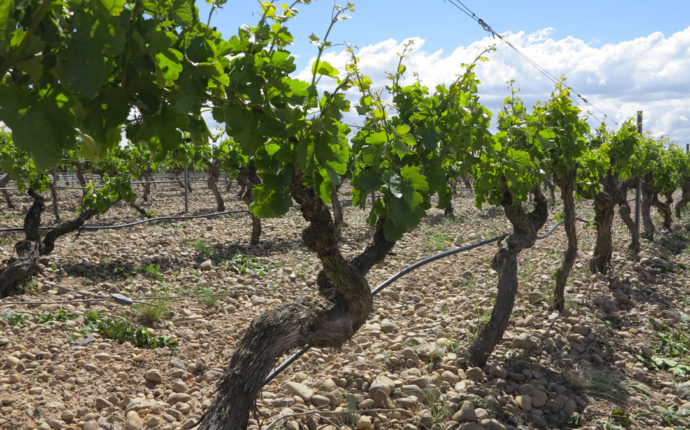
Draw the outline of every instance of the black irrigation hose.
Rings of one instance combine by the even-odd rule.
[[[196,215],[174,216],[151,218],[126,224],[112,225],[87,225],[83,226],[78,230],[99,230],[118,229],[125,228],[145,223],[159,221],[172,221],[214,217],[228,214],[245,213],[249,213],[249,210],[243,209],[245,210],[235,210]],[[0,228],[0,233],[5,232],[23,232],[25,228]],[[44,226],[37,229],[42,230],[52,230],[58,226]],[[350,198],[345,200],[340,200],[340,203],[347,203],[351,204],[352,200]],[[296,205],[292,208],[299,208],[299,205]]]
[[[86,225],[81,227],[80,230],[102,230],[126,228],[140,224],[158,221],[174,221],[192,219],[205,218],[238,213],[249,213],[249,210],[230,210],[232,211],[227,211],[196,215],[176,216],[159,217],[142,220],[126,224],[112,225]],[[24,228],[0,228],[0,232],[23,232]],[[39,230],[50,230],[56,228],[56,226],[46,226],[42,227],[39,227]]]

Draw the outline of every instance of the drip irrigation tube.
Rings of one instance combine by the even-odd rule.
[[[175,221],[191,219],[205,218],[238,213],[249,213],[249,210],[230,210],[232,211],[227,211],[196,215],[176,216],[159,217],[147,219],[125,224],[113,225],[86,225],[81,227],[80,230],[101,230],[126,228],[140,224],[158,221]],[[21,232],[25,230],[22,228],[0,228],[0,232]],[[42,227],[39,227],[39,230],[50,230],[55,228],[58,226],[46,226]]]

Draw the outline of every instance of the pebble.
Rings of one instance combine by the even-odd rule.
[[[363,416],[360,416],[357,422],[356,427],[357,430],[369,430],[374,428],[372,418],[366,415],[361,415]]]
[[[497,378],[502,379],[506,379],[506,378],[508,374],[507,370],[502,366],[498,364],[492,364],[489,368],[489,374],[494,377]]]
[[[467,422],[472,422],[477,420],[477,417],[474,406],[470,401],[464,401],[460,409],[454,414],[453,413],[452,419],[460,423]]]
[[[110,402],[102,397],[98,397],[95,401],[95,405],[96,409],[103,409],[113,407],[115,406]]]
[[[523,410],[528,411],[532,409],[532,400],[530,396],[525,394],[526,395],[519,395],[515,397],[515,401]]]
[[[162,382],[162,376],[160,371],[156,369],[150,369],[145,372],[144,377],[146,381],[152,382],[154,383],[158,383]]]
[[[538,345],[538,339],[532,335],[526,334],[521,334],[513,340],[512,346],[515,348],[526,349],[535,349]]]
[[[134,430],[138,429],[142,427],[144,423],[144,421],[136,411],[129,411],[126,416],[126,421],[125,426],[127,430]]]
[[[321,408],[329,406],[331,402],[329,398],[325,396],[316,394],[311,397],[311,401],[316,407]]]
[[[465,372],[466,377],[471,380],[474,381],[480,381],[484,378],[484,374],[482,370],[480,368],[476,367],[469,367]]]
[[[188,388],[187,384],[183,381],[181,379],[177,379],[179,380],[174,381],[172,387],[173,391],[177,393],[183,393],[187,392]]]
[[[314,395],[314,390],[301,383],[295,382],[288,382],[285,386],[287,391],[292,395],[295,395],[301,398],[306,402],[309,402]]]
[[[169,395],[167,399],[167,403],[172,406],[173,405],[177,403],[184,403],[188,402],[191,398],[192,397],[188,394],[184,393],[173,393]]]
[[[381,323],[381,331],[384,333],[393,333],[398,331],[398,329],[396,325],[390,321],[388,320],[383,320]]]

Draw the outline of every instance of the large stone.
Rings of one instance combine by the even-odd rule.
[[[523,410],[528,411],[532,409],[532,401],[531,396],[524,394],[526,395],[519,395],[515,397],[515,401]]]
[[[191,398],[192,397],[188,394],[184,393],[173,393],[169,395],[167,399],[167,403],[172,406],[178,403],[184,403],[188,402]]]
[[[482,370],[480,368],[476,367],[469,367],[465,372],[466,377],[471,380],[476,381],[480,381],[484,378],[484,374]]]
[[[467,422],[473,422],[477,420],[477,416],[475,412],[474,405],[468,401],[464,401],[460,409],[453,415],[452,419],[460,423]]]
[[[162,376],[159,370],[155,369],[150,369],[145,372],[144,376],[145,380],[151,382],[155,383],[159,383],[162,382]]]
[[[374,398],[377,391],[380,391],[384,393],[389,397],[395,387],[394,381],[384,375],[378,375],[371,384],[369,388],[369,393],[370,397]]]
[[[374,428],[372,418],[366,415],[363,415],[359,417],[359,418],[356,425],[356,430],[370,430]]]
[[[330,400],[328,397],[321,395],[316,394],[311,397],[311,401],[314,405],[315,406],[319,408],[323,408],[330,405]]]
[[[95,399],[95,405],[96,409],[103,409],[113,407],[115,406],[112,403],[105,399],[100,397]]]
[[[145,421],[141,418],[137,412],[132,410],[127,413],[125,426],[127,430],[135,430],[141,428]]]
[[[533,349],[537,347],[539,342],[537,338],[531,335],[527,334],[521,334],[513,340],[512,346],[515,348],[526,349]]]
[[[305,402],[309,402],[314,395],[314,390],[310,388],[303,384],[296,382],[288,382],[285,386],[287,391],[292,395],[295,395],[303,399]]]
[[[544,407],[548,399],[548,397],[546,393],[540,390],[535,390],[533,394],[531,395],[532,399],[532,406],[535,407],[539,408]]]
[[[506,379],[506,378],[508,374],[507,370],[502,366],[498,364],[492,364],[489,369],[489,374],[493,377],[501,379]]]
[[[388,320],[383,320],[381,324],[381,331],[384,333],[393,333],[397,331],[398,331],[398,329],[396,325],[390,321]]]

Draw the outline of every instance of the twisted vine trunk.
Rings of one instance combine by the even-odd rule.
[[[653,184],[654,180],[653,175],[649,174],[642,179],[642,193],[641,212],[642,222],[644,229],[642,237],[648,240],[652,241],[654,237],[655,229],[651,216],[651,208],[654,202],[655,193],[654,192]]]
[[[301,206],[302,216],[310,223],[301,235],[307,247],[316,253],[323,267],[317,278],[320,297],[303,298],[272,310],[254,319],[239,343],[218,385],[217,397],[202,417],[199,426],[206,430],[241,430],[247,427],[250,412],[255,406],[255,400],[264,383],[266,377],[284,354],[307,345],[314,347],[339,347],[353,335],[364,323],[372,309],[373,301],[365,275],[376,262],[381,261],[394,245],[383,238],[383,223],[379,222],[372,244],[357,258],[347,261],[339,250],[336,227],[327,206],[312,189],[303,185],[299,176],[295,176],[291,185],[291,195]]]
[[[681,198],[678,202],[675,207],[675,213],[677,218],[681,218],[681,213],[690,200],[690,181],[684,181],[681,185]]]
[[[590,264],[590,270],[594,273],[607,273],[612,257],[612,227],[615,214],[615,206],[617,202],[621,200],[619,196],[621,192],[621,184],[617,183],[610,173],[603,180],[603,190],[594,196],[594,202],[595,218],[597,233],[595,246]],[[625,194],[621,199],[625,200]]]
[[[29,188],[28,194],[34,199],[24,219],[24,227],[25,239],[18,241],[15,245],[16,258],[11,259],[6,267],[0,270],[0,297],[4,297],[18,292],[18,288],[32,278],[38,271],[39,256],[51,254],[55,246],[55,242],[59,237],[77,229],[83,225],[85,221],[95,215],[97,211],[87,210],[80,214],[76,219],[65,222],[51,229],[41,241],[39,230],[41,215],[45,208],[44,198]]]
[[[217,212],[225,211],[225,205],[221,194],[218,188],[217,183],[220,177],[220,170],[215,164],[208,160],[204,160],[206,165],[209,170],[209,177],[207,181],[207,184],[213,195],[216,201],[216,208]]]
[[[239,197],[244,201],[248,208],[253,202],[253,188],[262,182],[261,181],[254,168],[244,166],[240,168],[237,180],[240,185]],[[262,230],[261,219],[250,212],[252,227],[250,242],[251,245],[256,245],[260,243],[260,238]]]
[[[623,221],[627,228],[631,237],[631,242],[628,248],[628,253],[633,256],[636,256],[640,250],[640,242],[639,231],[631,215],[632,212],[627,200],[628,189],[632,187],[637,187],[637,181],[640,179],[634,179],[623,182],[617,203],[619,207],[619,215]]]
[[[15,207],[10,197],[10,195],[7,190],[3,189],[2,191],[3,197],[9,209],[14,209]],[[9,175],[10,174],[6,174],[1,178],[0,179],[0,188],[6,188],[9,183],[11,179]]]
[[[658,197],[658,193],[653,193],[652,205],[663,215],[663,225],[666,230],[671,230],[672,219],[672,215],[671,204],[673,203],[673,199],[671,193],[665,194],[666,201],[662,202]]]
[[[561,267],[557,272],[554,290],[554,295],[553,308],[561,313],[564,310],[565,300],[564,296],[566,283],[577,256],[578,243],[577,243],[576,220],[575,204],[574,195],[575,171],[572,171],[555,181],[561,190],[561,197],[564,207],[564,227],[567,239],[567,248],[565,252]]]
[[[146,171],[142,173],[142,179],[143,183],[142,184],[143,190],[142,199],[144,202],[148,202],[148,200],[151,190],[151,182],[153,182],[153,179],[152,174],[150,170],[146,170]]]
[[[55,170],[51,171],[52,176],[52,180],[48,184],[52,200],[52,208],[56,223],[62,222],[59,213],[58,200],[56,186],[57,178],[57,174]]]
[[[501,340],[508,325],[514,304],[518,286],[517,269],[517,256],[524,249],[533,246],[537,238],[537,232],[544,224],[548,215],[547,200],[538,187],[534,193],[536,206],[531,213],[526,213],[520,204],[513,204],[511,196],[507,193],[502,204],[506,215],[513,228],[513,232],[501,243],[498,251],[493,258],[492,267],[498,274],[498,291],[489,321],[480,329],[479,333],[469,348],[469,360],[471,364],[480,368],[484,366],[495,347]]]

